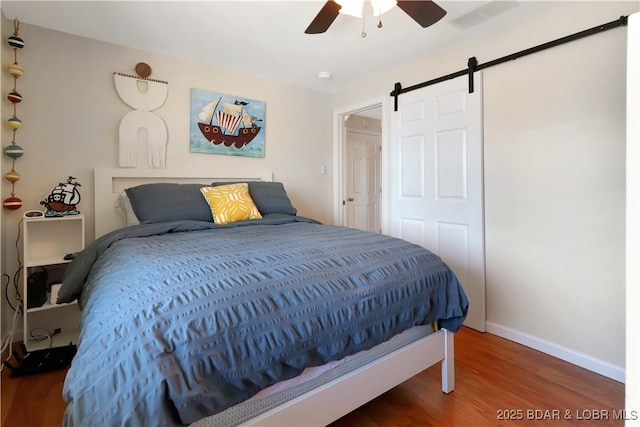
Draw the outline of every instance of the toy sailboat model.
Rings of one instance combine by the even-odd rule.
[[[198,125],[204,137],[209,141],[216,145],[222,144],[227,147],[234,146],[237,148],[241,148],[248,144],[257,136],[261,129],[256,123],[261,120],[248,114],[244,108],[247,102],[237,101],[233,104],[222,101],[222,96],[219,99],[204,106],[198,116]]]
[[[45,201],[41,201],[40,204],[48,208],[44,215],[50,217],[57,216],[74,215],[80,213],[75,206],[80,202],[80,194],[77,188],[82,185],[75,181],[76,178],[70,176],[65,183],[59,183],[50,193]]]

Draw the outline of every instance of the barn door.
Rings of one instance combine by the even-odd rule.
[[[465,325],[481,331],[485,331],[485,293],[482,148],[482,86],[480,73],[475,73],[475,92],[469,95],[467,78],[463,77],[403,94],[398,99],[399,107],[397,112],[392,113],[390,153],[390,222],[392,235],[420,245],[439,255],[452,269],[461,282],[470,301],[470,309]]]

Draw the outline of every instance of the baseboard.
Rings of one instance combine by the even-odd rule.
[[[625,369],[620,367],[566,347],[553,343],[544,340],[510,328],[490,322],[486,322],[486,328],[487,332],[534,349],[594,372],[622,383],[625,383]]]

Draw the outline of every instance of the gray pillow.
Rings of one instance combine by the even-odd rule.
[[[291,215],[296,215],[297,211],[292,205],[288,197],[283,184],[280,182],[254,181],[249,181],[248,183],[250,196],[261,214],[262,215],[277,213]],[[230,184],[233,182],[212,182],[212,186]]]
[[[192,220],[213,222],[212,214],[208,204],[199,189],[207,185],[196,184],[152,183],[129,188],[125,190],[134,212],[140,223],[154,223],[181,220]]]

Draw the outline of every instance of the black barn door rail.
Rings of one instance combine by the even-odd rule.
[[[567,36],[530,48],[496,59],[479,65],[475,57],[468,58],[468,68],[408,87],[403,88],[399,82],[394,84],[394,89],[390,94],[394,99],[394,111],[398,111],[398,97],[402,94],[465,75],[469,75],[469,93],[474,93],[473,76],[474,72],[478,71],[540,51],[557,46],[595,34],[615,28],[627,25],[628,16],[621,16],[619,19]]]

